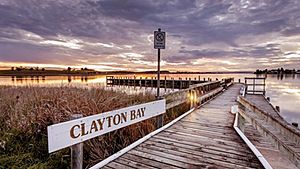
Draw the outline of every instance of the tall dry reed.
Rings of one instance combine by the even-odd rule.
[[[0,86],[0,168],[15,167],[25,168],[29,167],[38,168],[60,168],[68,167],[70,158],[68,149],[63,150],[49,155],[47,152],[47,126],[53,124],[69,120],[71,114],[79,113],[85,116],[104,112],[136,104],[154,100],[154,96],[149,94],[130,95],[120,92],[108,91],[101,88],[92,88],[88,89],[72,87],[18,87]],[[85,166],[93,164],[126,146],[146,134],[154,130],[154,120],[148,120],[141,123],[133,125],[85,142],[84,149],[84,160]]]

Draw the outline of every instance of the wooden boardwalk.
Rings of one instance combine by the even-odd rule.
[[[288,156],[280,151],[267,137],[263,135],[257,130],[248,122],[247,122],[245,126],[245,130],[244,133],[247,137],[255,146],[265,158],[269,163],[272,167],[274,169],[284,169],[282,168],[289,169],[297,169],[297,168],[293,163],[293,162],[289,160]]]
[[[170,127],[156,135],[155,135],[143,143],[103,167],[104,168],[120,168],[124,169],[129,168],[212,168],[263,168],[258,160],[247,146],[234,130],[232,126],[234,121],[234,115],[230,113],[230,109],[231,105],[235,104],[241,85],[235,84],[223,93],[199,109],[195,109],[193,112]]]
[[[300,131],[293,126],[287,123],[280,115],[276,110],[266,99],[263,95],[247,95],[241,102],[245,106],[245,110],[242,110],[241,112],[247,121],[245,129],[245,134],[262,154],[274,169],[278,168],[278,169],[282,168],[293,169],[300,167],[300,145],[299,141],[300,135]]]

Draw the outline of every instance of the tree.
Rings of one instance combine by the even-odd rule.
[[[14,67],[11,67],[11,70],[14,71]]]
[[[67,70],[70,71],[71,71],[71,67],[68,67]]]
[[[43,68],[40,70],[45,71],[45,68]]]

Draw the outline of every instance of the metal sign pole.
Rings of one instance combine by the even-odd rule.
[[[157,74],[157,95],[156,96],[158,101],[160,98],[160,49],[158,49],[158,59]]]
[[[160,98],[160,47],[158,50],[158,60],[157,75],[157,94],[156,96],[158,101]],[[163,126],[163,116],[161,115],[157,117],[157,128],[159,128]],[[158,32],[161,32],[161,30],[159,27]]]
[[[160,97],[160,49],[165,49],[165,32],[161,32],[161,30],[162,29],[158,28],[158,31],[154,31],[154,48],[157,49],[158,49],[158,57],[157,74],[157,92],[156,99],[158,100],[162,99]],[[156,120],[157,120],[156,127],[159,128],[163,126],[163,115],[159,115],[161,116],[158,116]]]

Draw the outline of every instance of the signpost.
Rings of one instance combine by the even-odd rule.
[[[161,100],[146,103],[129,107],[116,110],[109,112],[102,113],[73,120],[48,126],[48,147],[49,153],[77,144],[90,139],[104,134],[127,126],[156,116],[165,113],[166,109],[165,108],[166,103],[165,99]]]
[[[159,29],[158,27],[158,31],[154,31],[154,49],[158,49],[158,59],[157,76],[157,94],[156,96],[158,101],[160,98],[160,49],[165,49],[165,37],[166,33],[161,31],[160,27]],[[157,117],[157,128],[161,128],[159,127],[163,126],[163,117],[162,115]]]

